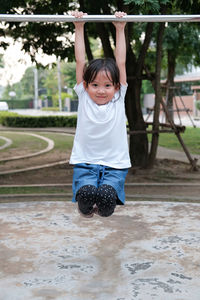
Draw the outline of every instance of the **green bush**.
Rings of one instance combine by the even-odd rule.
[[[10,100],[11,99],[7,100],[3,100],[6,101],[9,107],[9,109],[21,109],[32,108],[33,104],[33,99],[25,99],[21,100],[15,99]]]
[[[4,117],[1,119],[0,117],[0,121],[3,126],[12,127],[36,128],[55,127],[76,127],[77,117],[78,116],[23,116],[19,115],[15,116],[9,116],[9,115]]]
[[[5,118],[12,116],[13,117],[20,116],[16,113],[6,111],[2,111],[1,113],[0,111],[0,124],[3,124]]]
[[[196,106],[197,110],[200,110],[200,100],[196,101]]]

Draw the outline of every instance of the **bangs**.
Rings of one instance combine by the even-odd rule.
[[[109,81],[110,81],[114,84],[112,85],[116,85],[120,84],[119,79],[119,70],[114,59],[108,58],[104,59],[96,59],[91,61],[87,67],[85,67],[83,77],[83,79],[86,83],[86,85],[94,81],[97,75],[100,71],[105,71],[107,77]]]
[[[102,69],[103,72],[104,70],[109,81],[111,81],[113,84],[114,86],[114,82],[112,78],[110,70],[107,68],[103,68],[105,69]]]

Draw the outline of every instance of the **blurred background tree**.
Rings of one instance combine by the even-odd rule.
[[[166,28],[164,23],[157,24],[151,23],[128,23],[126,27],[128,88],[126,98],[126,112],[130,131],[146,131],[146,124],[143,118],[141,102],[141,95],[147,85],[147,81],[151,82],[156,96],[156,105],[157,111],[154,118],[155,128],[158,126],[158,121],[161,93],[160,80],[161,74],[167,74],[169,82],[169,72],[174,73],[170,71],[171,63],[170,57],[174,54],[176,65],[180,60],[185,68],[194,60],[194,52],[198,53],[198,49],[193,51],[198,44],[194,37],[199,33],[199,25],[188,23],[184,24],[178,23],[169,24]],[[94,1],[79,0],[73,2],[65,0],[45,0],[35,1],[31,0],[17,1],[8,1],[3,4],[4,0],[0,0],[3,8],[2,12],[7,13],[40,14],[67,14],[70,10],[79,9],[90,14],[112,14],[117,10],[125,11],[128,14],[178,14],[195,13],[199,11],[200,5],[199,0],[194,1],[162,0],[112,0],[108,2],[104,0]],[[73,40],[74,26],[72,23],[17,23],[6,23],[6,29],[2,34],[11,36],[16,40],[20,38],[23,44],[23,49],[30,54],[32,61],[36,61],[36,53],[41,49],[46,54],[50,55],[54,54],[63,60],[67,58],[69,63],[74,60]],[[87,56],[90,61],[96,54],[105,56],[114,57],[113,47],[115,43],[115,35],[114,26],[110,23],[87,23],[85,26],[85,39]],[[157,141],[152,140],[155,145],[153,148],[154,155],[149,155],[147,134],[136,134],[130,136],[130,153],[132,164],[139,167],[146,167],[154,162],[157,145]],[[51,95],[55,94],[54,86],[56,77],[55,70],[52,69],[47,77],[45,77],[43,84],[47,89]],[[61,70],[64,75],[63,83],[70,86],[74,84],[73,78],[74,74],[74,64]],[[101,41],[102,50],[94,48],[94,41]],[[194,35],[192,39],[188,33],[193,31]],[[178,35],[174,42],[172,41],[177,33]],[[148,84],[148,91],[152,86]],[[151,162],[149,165],[149,157],[151,157]],[[182,38],[187,34],[188,38]],[[180,59],[187,56],[187,59]],[[200,63],[197,58],[196,63]],[[168,69],[164,72],[163,73],[163,69]],[[191,38],[193,42],[191,46]]]

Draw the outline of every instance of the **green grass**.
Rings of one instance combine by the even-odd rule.
[[[53,140],[55,144],[55,148],[56,150],[65,151],[69,149],[72,149],[74,137],[73,136],[69,136],[65,134],[57,133],[37,133],[39,134],[46,137],[51,139]]]
[[[24,135],[8,132],[1,132],[0,136],[1,135],[9,138],[13,140],[13,144],[8,148],[4,148],[6,149],[0,151],[6,151],[10,148],[18,148],[26,146],[25,148],[31,149],[33,151],[42,149],[46,147],[46,142],[36,138],[28,135]],[[190,153],[195,154],[200,154],[200,128],[187,127],[184,133],[181,133],[181,136],[184,142]],[[66,151],[71,149],[73,144],[73,136],[68,136],[64,134],[57,133],[37,132],[35,133],[49,138],[54,140],[55,146],[54,150],[62,151]],[[174,133],[161,133],[159,137],[159,145],[167,148],[172,149],[183,151],[182,147],[177,137]],[[1,140],[0,140],[0,145],[5,143]],[[151,135],[147,135],[149,136],[149,141],[151,141]]]
[[[0,190],[0,195],[5,194],[36,194],[40,193],[43,194],[47,193],[51,194],[58,193],[65,193],[70,191],[71,193],[71,189],[66,187],[1,187]]]
[[[5,140],[1,139],[1,136],[0,139],[0,146],[2,146],[6,143]]]
[[[190,152],[191,153],[200,155],[200,128],[197,128],[187,127],[184,133],[181,133],[181,136],[186,146]],[[174,133],[161,133],[159,137],[159,146],[162,146],[168,148],[182,151],[183,149],[177,137]],[[149,139],[151,142],[151,135],[149,135]]]
[[[1,133],[0,131],[0,135],[8,138],[12,140],[13,143],[8,147],[1,150],[2,151],[6,151],[9,149],[15,149],[13,150],[22,149],[29,149],[34,152],[35,151],[39,151],[47,147],[47,142],[36,137],[28,135],[29,134],[23,134],[15,132],[6,132],[2,131]],[[5,144],[5,141],[4,142]]]
[[[8,150],[12,150],[25,149],[28,151],[34,152],[35,151],[39,151],[47,147],[47,142],[36,137],[28,135],[29,134],[19,134],[16,132],[10,133],[12,132],[5,132],[1,131],[0,135],[11,139],[13,142],[10,146],[1,150],[2,151],[6,152]],[[42,136],[47,137],[53,140],[55,144],[54,150],[65,151],[72,148],[73,142],[73,136],[68,136],[63,134],[57,133],[52,133],[34,132],[37,134]],[[0,145],[5,143],[6,142],[0,139]]]

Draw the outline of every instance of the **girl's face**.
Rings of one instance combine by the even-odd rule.
[[[90,97],[95,103],[99,105],[103,105],[111,101],[115,93],[119,88],[120,87],[116,87],[109,78],[111,78],[111,76],[109,72],[106,73],[103,69],[102,71],[99,71],[95,79],[90,83],[89,83],[87,87],[85,82],[84,81],[84,86]]]

